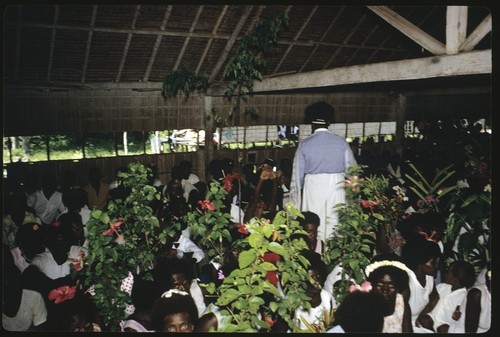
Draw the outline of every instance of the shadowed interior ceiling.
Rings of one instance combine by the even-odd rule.
[[[214,83],[221,82],[223,70],[237,49],[239,39],[250,32],[255,23],[263,19],[270,19],[286,11],[290,25],[279,32],[278,43],[266,59],[266,66],[262,73],[265,80],[280,77],[342,68],[432,57],[438,55],[491,50],[491,14],[489,8],[478,6],[462,6],[451,12],[447,6],[348,6],[292,5],[80,5],[54,4],[50,5],[11,5],[4,10],[4,84],[26,86],[85,88],[119,85],[158,89],[167,73],[184,65],[198,74],[206,74]],[[451,38],[458,38],[454,51]]]

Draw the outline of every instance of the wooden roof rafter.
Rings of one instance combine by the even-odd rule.
[[[370,41],[370,40],[374,33],[378,30],[379,26],[380,25],[375,25],[368,33],[361,43],[362,46],[366,45],[367,42]],[[351,60],[353,60],[361,50],[361,48],[359,48],[354,51],[351,56],[347,59],[346,64],[351,64]]]
[[[464,42],[459,48],[459,52],[466,51],[471,51],[492,29],[492,19],[491,14],[488,14],[476,28],[467,38]]]
[[[346,47],[348,42],[354,34],[358,28],[365,19],[366,18],[366,14],[362,16],[362,17],[357,23],[354,29],[352,29],[348,35],[347,35],[342,44],[333,54],[323,67],[323,69],[324,69],[328,68],[333,61],[345,46]]]
[[[185,39],[173,68],[173,70],[177,70],[181,62],[192,35],[193,32],[197,25],[202,12],[204,7],[204,5],[200,5],[202,6],[199,6],[197,12],[189,30],[188,36]]]
[[[312,18],[316,12],[319,6],[314,6],[311,10],[308,16],[297,33],[295,35],[293,39],[295,43],[300,37],[302,33],[309,23]],[[284,61],[287,57],[294,45],[290,44],[287,48],[277,65],[272,73],[272,74],[276,74]]]
[[[149,80],[149,76],[156,57],[159,47],[160,47],[163,36],[162,34],[158,34],[153,47],[143,78],[143,82],[145,82]],[[160,31],[165,31],[166,27],[172,11],[173,7],[173,5],[169,5],[165,11],[160,27]]]
[[[446,53],[445,45],[428,34],[421,29],[386,6],[366,6],[371,10],[389,23],[415,42],[430,52],[435,55],[442,55]]]
[[[313,49],[306,60],[301,67],[299,71],[300,72],[302,72],[313,56],[319,47],[321,42],[323,42],[326,37],[341,15],[344,10],[344,7],[342,7],[335,17],[330,23],[328,27],[324,32],[317,43],[315,44]]]
[[[95,24],[97,13],[98,5],[93,5],[92,8],[92,13],[89,25],[90,29],[88,31],[86,46],[84,62],[83,66],[82,73],[81,83],[85,83],[86,75],[87,72],[90,53],[92,43],[93,33],[93,28]]]
[[[117,74],[115,78],[115,82],[119,82],[120,81],[123,70],[127,57],[133,35],[132,33],[128,33],[127,35],[127,39],[125,44],[120,62],[118,69]],[[131,29],[135,29],[138,17],[140,13],[141,5],[136,5],[131,25]]]
[[[53,64],[54,53],[56,34],[57,30],[52,28],[50,45],[49,58],[48,62],[49,61],[47,69],[47,75],[46,79],[48,83],[51,81],[52,68]],[[53,21],[54,25],[56,25],[58,21],[59,13],[59,5],[55,5],[54,12],[54,17]]]
[[[196,68],[195,73],[199,74],[202,65],[205,60],[206,56],[208,53],[213,42],[214,38],[209,38],[206,44],[202,54]],[[228,5],[225,5],[222,10],[212,30],[212,35],[216,36],[222,21],[224,17],[225,17],[229,7]]]
[[[209,82],[213,82],[218,75],[223,65],[226,61],[232,48],[235,43],[240,32],[247,20],[253,9],[253,5],[247,5],[244,11],[232,33],[217,63],[214,67],[209,77]]]

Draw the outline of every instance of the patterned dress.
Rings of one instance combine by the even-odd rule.
[[[398,293],[396,295],[394,312],[390,315],[384,317],[383,333],[402,333],[402,326],[405,307],[404,303],[404,299],[402,295]]]

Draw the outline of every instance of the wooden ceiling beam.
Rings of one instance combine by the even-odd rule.
[[[492,68],[492,50],[486,50],[450,55],[436,56],[425,58],[360,65],[286,75],[264,79],[260,82],[256,81],[252,92],[270,92],[344,85],[351,84],[387,81],[412,80],[440,77],[481,74],[491,74]]]
[[[182,37],[187,37],[189,33],[183,32],[152,30],[130,29],[119,29],[111,28],[93,27],[93,28],[78,26],[57,25],[49,24],[41,24],[21,23],[17,24],[9,23],[4,23],[7,25],[15,25],[19,27],[46,29],[71,30],[81,31],[126,34],[148,35]],[[379,47],[373,46],[362,46],[354,44],[331,43],[319,40],[320,41],[296,41],[285,39],[280,39],[276,42],[280,44],[306,47],[327,46],[351,48],[376,49],[380,49]],[[190,37],[197,38],[215,39],[230,40],[232,35],[222,34],[205,33],[193,32]],[[405,51],[392,48],[381,48],[381,50],[394,51]]]
[[[465,51],[470,51],[492,30],[492,18],[490,13],[476,28],[467,38],[464,42],[459,49],[460,52]]]
[[[128,53],[133,35],[134,34],[130,33],[127,35],[127,39],[124,47],[117,74],[115,78],[115,82],[119,82],[121,78],[121,77]],[[131,29],[135,29],[136,24],[138,17],[140,13],[141,5],[136,5],[131,25]]]
[[[304,63],[301,67],[299,71],[300,72],[302,72],[305,68],[308,63],[326,37],[344,10],[345,8],[343,5],[335,17],[330,23],[327,28],[323,33],[319,40],[319,42],[315,44],[313,49]]]
[[[161,44],[161,41],[163,36],[162,34],[158,34],[154,44],[152,52],[147,65],[145,73],[143,77],[143,82],[145,82],[149,80],[149,76],[156,57],[159,48]],[[169,5],[165,11],[164,16],[162,22],[160,26],[160,31],[165,31],[167,23],[170,17],[172,10],[173,6]]]
[[[446,50],[444,44],[440,42],[422,30],[418,27],[395,12],[386,6],[366,6],[371,10],[415,42],[430,52],[435,55],[442,55],[446,53]]]
[[[228,57],[231,50],[236,41],[239,34],[244,25],[252,11],[253,7],[252,5],[248,5],[239,20],[231,36],[227,42],[225,47],[217,63],[214,67],[209,78],[209,82],[213,82],[218,75],[220,70]]]
[[[333,61],[340,52],[351,38],[358,29],[359,27],[366,18],[366,14],[364,15],[363,15],[361,19],[357,21],[356,25],[345,38],[341,46],[338,48],[336,50],[330,58],[323,67],[323,69],[324,69],[328,68]]]
[[[52,69],[53,63],[54,54],[55,42],[56,34],[57,30],[52,28],[49,56],[46,80],[49,81],[51,80]],[[59,5],[55,5],[54,12],[54,21],[53,19],[54,24],[57,24],[58,19],[59,15]]]
[[[93,32],[92,28],[94,27],[97,14],[98,5],[93,5],[92,8],[92,13],[90,23],[89,22],[90,29],[88,32],[84,62],[82,72],[81,83],[85,83],[90,53],[93,35],[94,30]]]
[[[446,15],[446,54],[450,55],[452,54],[456,54],[459,52],[459,48],[464,42],[466,38],[467,26],[467,22],[468,6],[447,6]]]
[[[316,12],[319,6],[314,6],[310,12],[308,16],[297,33],[295,35],[293,39],[295,43],[299,38],[302,33],[309,23],[313,16]],[[282,64],[287,57],[293,46],[291,43],[286,50],[272,73],[273,74],[277,73]]]
[[[203,52],[197,65],[195,73],[198,74],[209,50],[210,50],[211,45],[213,42],[213,38],[209,38]],[[217,35],[218,30],[222,21],[226,14],[229,7],[228,5],[225,5],[218,18],[214,27],[212,31],[212,35]]]
[[[201,6],[199,6],[195,17],[193,21],[189,30],[188,36],[185,39],[178,56],[174,66],[173,70],[177,70],[181,62],[190,40],[193,32],[197,25],[202,12],[204,7],[202,4]]]

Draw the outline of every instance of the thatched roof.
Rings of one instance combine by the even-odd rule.
[[[264,79],[351,67],[448,55],[461,55],[479,51],[479,58],[491,58],[491,14],[489,8],[478,6],[355,6],[289,5],[115,5],[108,4],[85,5],[54,4],[50,5],[10,5],[4,11],[4,84],[10,85],[77,88],[124,85],[147,89],[160,87],[167,73],[184,65],[200,74],[206,74],[215,82],[220,81],[224,68],[236,51],[239,39],[250,31],[255,23],[262,19],[270,19],[285,11],[289,18],[289,27],[280,31],[276,48],[266,57],[267,65],[263,72]],[[466,73],[491,73],[491,65],[463,67],[457,64]],[[470,60],[459,60],[467,65]]]

